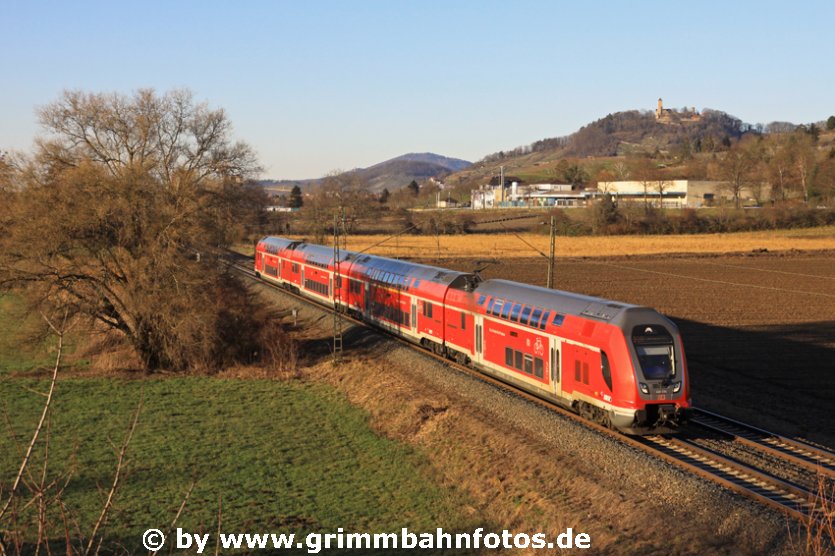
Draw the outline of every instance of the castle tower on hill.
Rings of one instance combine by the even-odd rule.
[[[701,116],[694,107],[689,110],[685,108],[683,111],[679,111],[672,109],[667,109],[663,107],[663,99],[659,97],[655,113],[656,122],[664,124],[672,124],[677,123],[681,124],[693,122],[697,122],[701,120]]]

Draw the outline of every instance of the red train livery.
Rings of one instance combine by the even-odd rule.
[[[587,418],[630,434],[675,432],[686,420],[690,404],[687,368],[680,335],[674,323],[653,309],[503,280],[482,280],[479,275],[342,250],[335,264],[333,248],[275,237],[265,237],[256,245],[255,270],[259,277],[293,290],[324,304],[338,303],[352,315],[539,396],[575,410]]]

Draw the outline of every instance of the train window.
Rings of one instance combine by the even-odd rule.
[[[508,347],[506,347],[505,352],[505,362],[506,366],[511,367],[513,366],[513,352],[512,348]]]
[[[672,336],[662,325],[638,325],[633,328],[632,339],[644,377],[649,380],[656,380],[675,376],[676,372],[674,358],[674,345]]]
[[[526,374],[533,375],[533,356],[526,354],[524,356],[524,371]]]
[[[532,311],[532,307],[526,307],[522,310],[521,315],[519,321],[522,324],[526,324],[528,323],[528,319]]]
[[[579,383],[581,380],[581,364],[579,361],[575,361],[575,382]]]
[[[291,269],[293,273],[298,273],[299,269],[299,265],[297,263],[293,263]]]
[[[498,317],[501,313],[502,307],[503,309],[504,301],[502,300],[496,300],[493,306],[493,308],[492,315]]]
[[[516,351],[514,352],[515,358],[514,365],[517,369],[522,370],[523,366],[523,355],[520,351]]]
[[[428,302],[424,303],[425,314],[428,318],[432,318],[433,316],[433,307],[432,303]]]
[[[612,390],[612,377],[611,370],[608,358],[605,352],[601,351],[601,366],[602,374],[604,381],[610,390]]]
[[[646,379],[651,380],[662,379],[675,376],[675,370],[673,358],[673,345],[644,346],[636,345],[635,347],[643,373]]]
[[[546,310],[542,316],[539,326],[539,329],[543,330],[545,329],[550,312]]]
[[[420,280],[416,279],[414,282],[413,287],[418,288],[420,285]]]
[[[534,358],[534,375],[538,378],[542,379],[544,375],[544,363],[542,358]]]
[[[518,322],[519,313],[521,312],[522,306],[521,304],[514,304],[510,315],[510,319],[515,322]]]
[[[506,302],[503,307],[503,308],[501,312],[501,318],[507,319],[509,316],[511,308],[512,310],[512,305],[510,302]]]
[[[461,315],[461,330],[466,330],[466,313],[462,312]]]
[[[589,368],[588,363],[583,362],[583,383],[588,385],[589,383]]]
[[[559,313],[556,313],[553,318],[552,324],[555,326],[560,326],[563,324],[564,320],[564,315]]]
[[[490,303],[488,304],[487,311],[486,309],[487,314],[492,314],[492,309],[495,302],[495,299],[491,299]]]
[[[486,296],[484,295],[480,295],[477,302],[477,305],[482,306],[486,300]]]
[[[538,308],[535,308],[530,318],[529,325],[536,328],[539,324],[542,314],[542,310]]]

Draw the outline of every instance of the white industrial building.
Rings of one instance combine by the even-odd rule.
[[[731,193],[723,186],[724,182],[699,180],[666,180],[662,181],[621,181],[599,182],[596,189],[589,189],[569,184],[535,184],[522,186],[515,181],[503,188],[498,185],[484,185],[471,192],[471,208],[476,209],[507,208],[568,207],[581,207],[606,194],[612,195],[617,202],[646,202],[654,206],[664,208],[697,208],[715,205],[733,199]],[[743,189],[741,197],[744,200],[751,198],[750,192]]]
[[[697,208],[714,205],[720,200],[732,200],[732,195],[722,187],[724,182],[716,181],[686,180],[666,180],[662,181],[615,181],[598,183],[598,191],[600,195],[609,194],[616,198],[618,202],[648,202],[654,206],[666,208]],[[750,195],[748,191],[743,191],[742,199],[746,198]]]
[[[515,182],[503,188],[499,186],[485,185],[471,192],[471,208],[476,209],[502,208],[577,207],[587,205],[590,199],[598,196],[598,192],[569,184],[535,184],[523,186]]]

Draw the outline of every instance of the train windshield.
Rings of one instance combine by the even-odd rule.
[[[675,376],[675,370],[674,345],[672,335],[661,325],[640,325],[633,328],[632,339],[644,377],[648,380],[656,380],[670,378]]]
[[[663,379],[674,376],[673,355],[673,346],[636,346],[637,355],[644,375],[646,379],[651,380]]]

